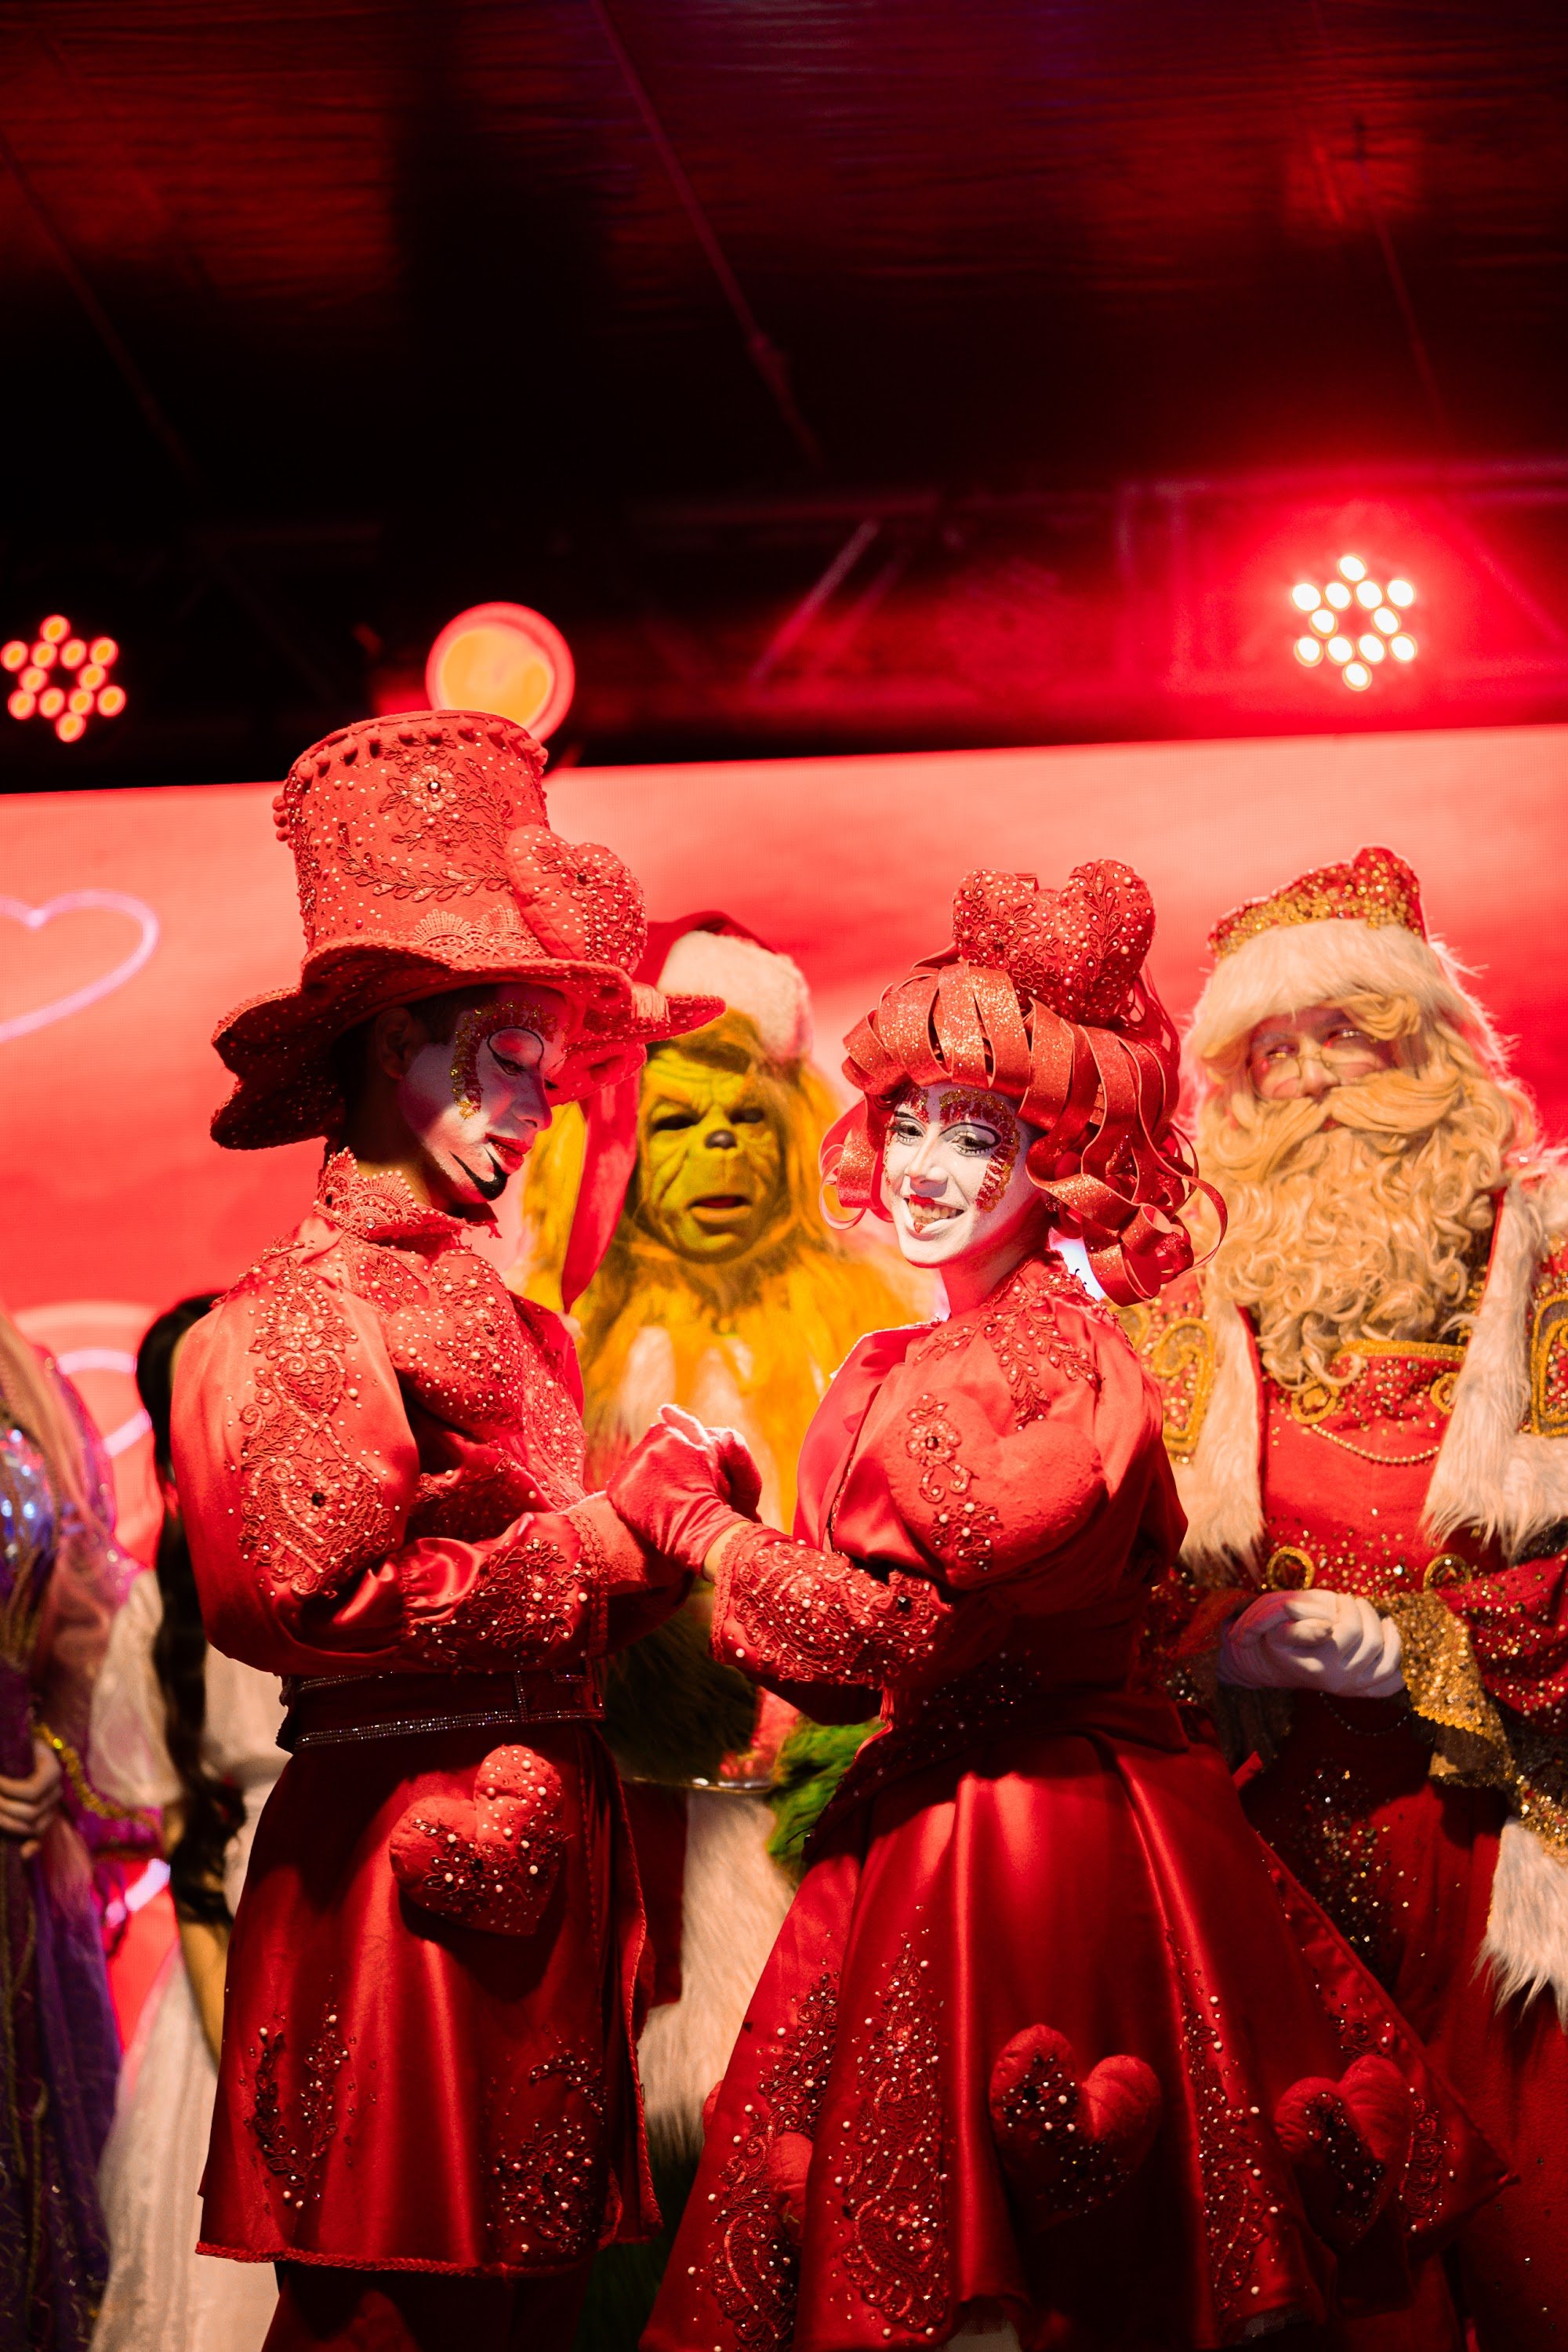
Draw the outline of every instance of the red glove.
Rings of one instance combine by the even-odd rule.
[[[753,1519],[761,1491],[761,1478],[743,1442],[734,1431],[711,1432],[677,1408],[666,1406],[663,1419],[647,1432],[608,1484],[607,1496],[618,1515],[651,1549],[693,1572],[701,1570],[713,1546],[732,1528]]]

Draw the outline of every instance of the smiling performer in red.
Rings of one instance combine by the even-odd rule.
[[[696,1425],[666,1419],[610,1483],[618,1509],[649,1540],[713,1574],[715,1653],[822,1714],[884,1712],[828,1812],[711,2111],[703,2161],[645,2345],[659,2352],[860,2352],[959,2342],[1002,2352],[1196,2352],[1301,2323],[1289,2343],[1331,2344],[1336,2312],[1406,2294],[1409,2265],[1497,2177],[1483,2148],[1377,1986],[1249,1830],[1218,1752],[1191,1746],[1170,1703],[1129,1690],[1131,1653],[1150,1584],[1172,1560],[1184,1527],[1161,1443],[1160,1402],[1116,1321],[1050,1247],[1052,1227],[1079,1235],[1113,1297],[1145,1297],[1192,1262],[1180,1215],[1194,1182],[1173,1121],[1177,1061],[1171,1025],[1142,973],[1154,923],[1147,890],[1127,866],[1080,866],[1059,894],[1022,875],[972,874],[955,901],[953,950],[918,967],[851,1035],[847,1074],[862,1095],[825,1154],[844,1209],[888,1214],[905,1256],[942,1274],[950,1318],[863,1340],[835,1381],[805,1443],[795,1540],[736,1516]]]
[[[332,1145],[313,1209],[190,1334],[180,1364],[173,1439],[180,1493],[208,1634],[219,1650],[286,1677],[288,1766],[259,1825],[231,1949],[218,2102],[205,2192],[204,2252],[280,2264],[280,2301],[268,2345],[462,2346],[564,2343],[595,2248],[654,2227],[632,2051],[642,1916],[616,1781],[599,1736],[593,1661],[668,1612],[685,1580],[583,1489],[580,1385],[560,1319],[511,1296],[469,1242],[559,1101],[635,1071],[646,1045],[712,1019],[716,1000],[668,998],[632,981],[646,928],[638,886],[606,850],[562,842],[547,826],[537,745],[505,721],[451,712],[350,727],[298,761],[276,806],[297,864],[308,950],[299,989],[242,1007],[216,1039],[239,1084],[213,1123],[219,1142],[247,1150],[324,1134]]]

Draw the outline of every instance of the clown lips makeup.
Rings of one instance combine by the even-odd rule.
[[[414,1057],[398,1087],[399,1106],[422,1148],[433,1190],[449,1213],[481,1222],[520,1169],[537,1136],[552,1122],[549,1087],[563,1067],[568,1040],[565,1001],[543,990],[522,995],[497,992],[496,1001],[462,1013],[451,1040],[427,1042]]]
[[[1039,1197],[1027,1174],[1024,1156],[1032,1136],[1005,1097],[942,1083],[908,1092],[894,1110],[884,1149],[885,1196],[901,1253],[912,1264],[940,1268],[993,1243],[1035,1211]]]

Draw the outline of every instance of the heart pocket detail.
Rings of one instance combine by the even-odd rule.
[[[1003,2170],[1037,2227],[1048,2227],[1090,2210],[1121,2190],[1145,2158],[1160,2126],[1163,2103],[1160,2082],[1148,2063],[1130,2053],[1110,2054],[1080,2077],[1070,2042],[1059,2032],[1039,2023],[1017,2033],[1005,2046],[992,2069],[988,2107]]]
[[[1402,2187],[1410,2161],[1415,2121],[1415,2096],[1397,2069],[1386,2059],[1369,2054],[1353,2062],[1337,2083],[1328,2077],[1304,2078],[1287,2090],[1275,2109],[1275,2130],[1292,2165],[1311,2223],[1328,2243],[1345,2252],[1364,2239]]]
[[[550,1761],[524,1745],[505,1745],[491,1751],[478,1767],[472,1800],[437,1795],[418,1799],[406,1809],[391,1835],[390,1856],[394,1874],[409,1899],[423,1909],[487,1933],[522,1937],[536,1929],[556,1884],[563,1844],[563,1790],[560,1774]]]
[[[953,939],[959,954],[970,962],[1004,971],[1025,994],[1037,998],[1068,1020],[1103,1027],[1123,1018],[1153,937],[1154,912],[1148,888],[1131,868],[1115,860],[1100,860],[1076,866],[1060,890],[1043,889],[1035,876],[975,869],[961,884],[953,903]]]

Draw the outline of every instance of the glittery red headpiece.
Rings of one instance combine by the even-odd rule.
[[[212,1121],[216,1140],[233,1148],[256,1148],[336,1132],[344,1110],[330,1049],[344,1033],[383,1008],[465,986],[533,981],[562,992],[578,1010],[578,1024],[558,1095],[583,1094],[637,1068],[645,1045],[704,1024],[724,1009],[719,999],[667,996],[634,978],[647,932],[642,894],[632,874],[605,847],[566,843],[549,827],[542,785],[543,751],[521,727],[484,714],[447,711],[363,721],[332,734],[298,759],[274,805],[279,834],[294,856],[307,948],[298,988],[256,999],[227,1016],[214,1042],[239,1084]]]
[[[1392,850],[1376,845],[1361,848],[1351,860],[1312,869],[1271,894],[1245,902],[1220,919],[1210,935],[1209,945],[1216,959],[1233,952],[1247,940],[1271,929],[1331,919],[1362,920],[1374,928],[1395,924],[1426,940],[1417,878],[1413,868]]]
[[[848,1036],[845,1074],[864,1099],[837,1123],[823,1145],[823,1169],[847,1213],[888,1215],[881,1198],[883,1149],[893,1108],[907,1088],[947,1081],[1005,1096],[1041,1133],[1027,1154],[1030,1177],[1052,1202],[1058,1227],[1085,1240],[1098,1281],[1118,1301],[1150,1297],[1193,1263],[1193,1248],[1179,1214],[1199,1183],[1185,1139],[1174,1125],[1180,1060],[1174,1029],[1143,969],[1155,922],[1148,888],[1130,867],[1110,860],[1077,866],[1061,891],[1043,889],[1034,876],[973,871],[954,898],[953,948],[921,962]]]

